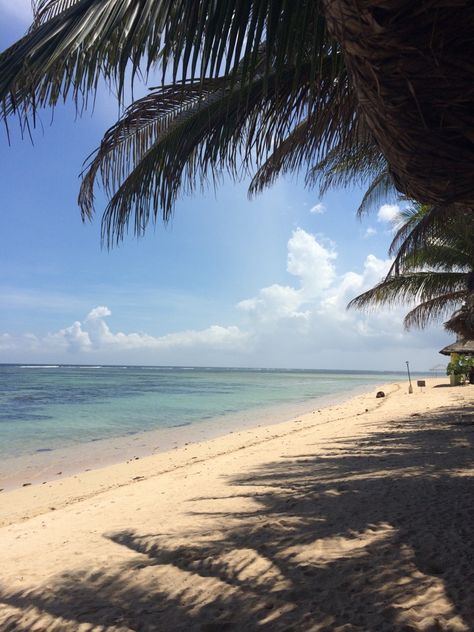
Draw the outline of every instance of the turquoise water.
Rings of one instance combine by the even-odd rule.
[[[8,457],[37,453],[114,437],[121,437],[151,430],[176,427],[212,420],[217,424],[222,417],[286,404],[301,404],[322,396],[336,395],[362,387],[400,379],[400,374],[380,373],[305,371],[142,367],[36,366],[0,365],[0,457]]]

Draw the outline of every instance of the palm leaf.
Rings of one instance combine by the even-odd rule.
[[[399,228],[393,240],[389,250],[389,254],[396,254],[394,265],[396,267],[399,261],[409,253],[414,251],[419,248],[423,247],[423,244],[429,241],[434,242],[442,238],[445,233],[447,225],[452,221],[458,221],[460,216],[458,207],[447,206],[435,206],[429,207],[418,217],[414,216],[412,222],[407,222]]]
[[[463,250],[456,243],[441,243],[441,239],[439,242],[425,244],[420,249],[416,249],[399,260],[398,273],[403,274],[406,270],[425,269],[429,268],[434,271],[455,271],[468,272],[473,263],[473,258],[471,252]]]
[[[424,328],[429,324],[440,320],[450,314],[464,299],[466,295],[465,291],[447,293],[424,302],[414,308],[408,312],[404,319],[404,325],[407,330],[413,327]]]
[[[35,113],[41,106],[54,106],[60,97],[71,96],[87,105],[87,97],[96,90],[100,77],[117,83],[118,95],[122,96],[126,73],[129,69],[133,77],[143,64],[147,72],[160,63],[163,77],[168,68],[172,68],[173,81],[220,76],[223,68],[228,76],[238,74],[241,80],[251,81],[260,62],[259,53],[262,43],[267,40],[265,50],[265,68],[278,77],[290,63],[295,69],[294,79],[296,88],[304,64],[310,63],[310,77],[317,76],[322,56],[339,55],[337,47],[327,34],[318,1],[308,0],[292,3],[282,0],[236,0],[230,3],[218,2],[190,2],[186,0],[76,0],[42,0],[38,3],[34,29],[0,56],[0,98],[5,116],[14,111]],[[241,59],[245,60],[244,66],[239,66]]]
[[[356,297],[349,303],[348,308],[366,309],[376,307],[382,304],[387,305],[394,305],[409,301],[427,301],[455,292],[466,292],[466,274],[462,272],[441,272],[435,271],[421,272],[404,273],[397,276],[388,277],[373,288]]]
[[[354,125],[354,134],[349,144],[344,138],[331,149],[326,154],[322,160],[312,167],[307,176],[307,183],[313,185],[320,183],[320,195],[322,196],[331,188],[358,184],[361,185],[372,179],[386,164],[380,152],[373,142],[370,135],[362,121],[357,118],[357,125]]]
[[[148,148],[139,141],[134,145],[142,149],[134,155],[129,153],[126,147],[118,149],[133,159],[128,163],[125,157],[121,164],[129,166],[129,174],[122,179],[123,174],[113,169],[107,172],[107,159],[112,155],[109,165],[113,165],[113,145],[96,157],[103,165],[102,179],[108,192],[113,194],[104,216],[104,236],[110,242],[122,238],[129,221],[131,212],[135,213],[134,231],[141,235],[151,216],[156,217],[161,208],[163,220],[168,221],[178,193],[194,190],[207,181],[209,173],[215,182],[225,168],[235,177],[240,163],[243,169],[269,149],[274,139],[285,135],[296,119],[303,104],[298,107],[298,102],[305,101],[304,89],[295,99],[284,100],[278,92],[263,92],[264,78],[254,80],[253,84],[243,93],[241,88],[234,89],[226,87],[191,102],[190,108],[183,109],[181,104],[174,105],[174,110],[167,110],[159,120],[155,120],[155,130],[162,130]],[[130,114],[135,115],[135,106],[121,122],[118,129],[129,126]],[[161,104],[163,91],[153,95]],[[293,79],[289,72],[288,81]]]
[[[32,30],[60,14],[63,13],[72,6],[78,3],[81,0],[38,0],[33,3],[33,7],[34,21],[31,28]]]
[[[369,212],[381,204],[399,199],[400,195],[396,188],[389,170],[385,167],[374,177],[366,191],[360,204],[356,212],[358,217],[361,217]]]
[[[222,95],[219,91],[222,82],[209,80],[205,84],[191,85],[184,87],[169,86],[157,92],[153,92],[145,97],[134,102],[126,111],[123,117],[106,132],[100,146],[86,167],[79,196],[79,204],[84,218],[90,218],[94,210],[94,188],[99,174],[106,191],[111,195],[157,140],[158,136],[185,122],[211,104],[217,95],[222,100]]]
[[[354,142],[358,134],[359,121],[355,113],[356,107],[353,96],[346,79],[344,69],[342,69],[341,76],[336,83],[330,78],[324,87],[318,89],[317,97],[306,117],[275,145],[270,154],[259,168],[252,180],[249,189],[249,195],[254,195],[270,185],[280,176],[290,172],[297,172],[303,168],[308,169],[305,180],[307,187],[312,185],[309,175],[313,168],[313,164],[329,151],[335,142],[349,146]]]
[[[135,233],[140,236],[151,218],[156,219],[160,210],[164,221],[169,220],[178,192],[188,192],[208,181],[209,175],[216,183],[224,170],[237,177],[274,154],[302,126],[309,125],[311,142],[292,155],[292,168],[299,168],[310,155],[316,156],[347,132],[347,121],[353,118],[353,105],[344,82],[334,82],[332,60],[321,66],[318,81],[310,82],[311,65],[302,68],[298,91],[293,87],[295,70],[292,66],[277,76],[257,75],[244,86],[228,77],[176,86],[165,86],[133,104],[118,123],[107,132],[100,147],[88,166],[84,179],[79,200],[84,216],[90,216],[93,210],[94,188],[98,176],[111,199],[104,215],[103,236],[110,245],[123,237],[133,212]],[[332,110],[330,106],[337,91],[337,104],[346,100],[346,106]]]

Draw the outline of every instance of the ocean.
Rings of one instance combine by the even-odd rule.
[[[138,435],[147,431],[177,428],[205,423],[217,430],[224,421],[254,418],[283,420],[281,410],[303,410],[364,388],[376,387],[380,383],[403,380],[403,374],[397,373],[291,370],[221,369],[211,368],[129,366],[0,365],[0,458],[24,456],[57,450],[108,439]],[[274,417],[278,409],[281,417]]]

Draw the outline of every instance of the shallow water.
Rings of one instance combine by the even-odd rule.
[[[65,447],[82,445],[104,439],[129,436],[147,431],[182,427],[202,423],[222,424],[230,418],[263,412],[284,405],[300,405],[320,397],[338,395],[360,388],[400,379],[401,374],[368,372],[226,369],[144,367],[0,365],[0,457],[13,457],[37,453],[44,453]]]

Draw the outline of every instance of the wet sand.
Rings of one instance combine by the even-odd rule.
[[[431,379],[426,389],[409,395],[405,383],[381,386],[388,396],[376,400],[374,391],[283,423],[244,430],[163,453],[0,494],[0,629],[90,632],[262,630],[359,632],[465,631],[474,630],[474,486],[474,386],[449,388],[445,379]]]
[[[0,459],[0,490],[5,491],[31,485],[44,484],[89,471],[177,449],[242,430],[270,425],[292,419],[299,414],[348,401],[357,394],[371,391],[372,387],[365,385],[346,391],[323,396],[302,402],[270,407],[252,409],[208,419],[193,423],[181,423],[171,427],[143,432],[133,432],[121,437],[99,439],[66,447],[53,449],[42,449],[35,452]]]

